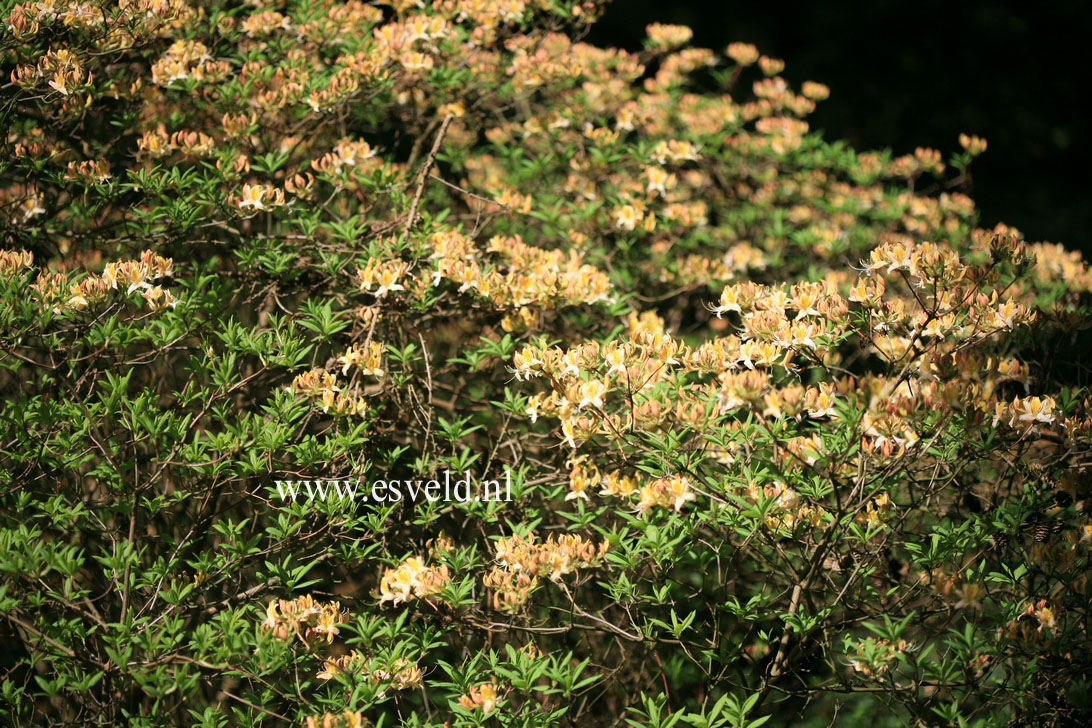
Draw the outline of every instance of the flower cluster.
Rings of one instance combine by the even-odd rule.
[[[848,661],[854,672],[868,678],[877,679],[886,673],[901,655],[913,650],[913,646],[905,640],[901,638],[893,642],[888,639],[869,637],[862,640],[850,643],[854,650],[854,655]]]
[[[480,709],[483,715],[488,715],[496,709],[499,698],[496,687],[493,683],[483,683],[483,684],[471,687],[467,693],[459,697],[458,704],[466,710],[475,710]]]
[[[166,52],[151,68],[152,82],[161,86],[168,86],[175,82],[192,80],[196,82],[213,84],[218,82],[228,75],[230,68],[228,62],[214,60],[207,46],[199,42],[190,40],[178,40],[169,47]]]
[[[250,211],[254,213],[285,205],[285,194],[283,190],[275,188],[267,184],[244,184],[238,198],[229,198],[228,202],[241,211]]]
[[[365,728],[369,723],[359,711],[346,710],[336,713],[324,713],[320,715],[311,715],[306,717],[303,728]]]
[[[510,573],[526,573],[533,577],[542,577],[559,582],[562,577],[583,568],[592,568],[598,565],[610,547],[608,541],[602,541],[598,545],[582,536],[574,534],[551,535],[544,541],[538,543],[535,534],[526,538],[516,535],[498,538],[494,543],[496,563]]]
[[[383,377],[385,373],[384,363],[385,351],[385,346],[379,342],[370,341],[362,348],[354,343],[345,353],[338,358],[338,362],[343,364],[342,375],[347,374],[351,368],[355,367],[365,376]]]
[[[1059,626],[1060,613],[1056,600],[1041,598],[1030,602],[1026,606],[1015,618],[1008,622],[1004,629],[999,631],[1006,639],[1017,640],[1027,643],[1034,643],[1043,639],[1049,639]]]
[[[828,513],[823,506],[810,504],[793,488],[780,481],[776,481],[760,487],[753,483],[749,483],[739,491],[739,495],[757,506],[766,505],[766,514],[763,526],[773,531],[793,533],[799,526],[818,528],[829,522]]]
[[[66,276],[50,271],[40,271],[32,288],[42,303],[55,303],[52,309],[55,313],[86,310],[89,306],[105,301],[110,291],[118,289],[119,284],[127,284],[126,295],[138,290],[151,310],[156,311],[177,306],[179,302],[172,293],[161,285],[151,282],[173,276],[173,261],[145,249],[138,259],[107,263],[101,274],[87,276],[74,283],[68,284]],[[25,256],[20,260],[27,261]]]
[[[397,567],[386,569],[381,578],[379,588],[380,604],[390,601],[395,606],[413,599],[427,599],[435,596],[445,588],[450,581],[448,566],[429,567],[420,557],[414,556],[403,560]]]
[[[510,571],[503,568],[494,567],[482,577],[483,585],[493,591],[491,606],[498,611],[509,613],[518,613],[527,602],[539,584],[538,577],[524,571]]]
[[[93,184],[102,184],[110,179],[109,163],[104,160],[89,160],[80,162],[72,161],[68,163],[64,178],[68,181],[81,181]]]
[[[389,666],[381,667],[379,662],[369,659],[357,650],[353,650],[347,654],[324,661],[323,668],[317,675],[318,679],[329,680],[339,674],[349,674],[358,675],[374,685],[382,685],[391,690],[405,690],[421,687],[423,680],[423,673],[417,664],[405,658],[399,658],[392,661]]]
[[[287,641],[297,637],[306,645],[316,641],[332,642],[339,633],[338,625],[346,621],[346,615],[336,603],[316,601],[311,595],[306,595],[293,600],[273,599],[268,603],[262,629],[278,639]]]
[[[33,255],[27,250],[11,251],[1,250],[0,253],[0,273],[10,276],[22,270],[31,268],[33,264]]]
[[[610,298],[611,289],[608,277],[585,262],[577,251],[543,250],[527,244],[518,237],[495,237],[489,240],[484,251],[480,251],[471,240],[457,232],[435,233],[429,240],[434,265],[433,280],[448,279],[459,285],[459,292],[473,291],[477,296],[491,300],[495,306],[519,308],[527,306],[547,308],[605,301]],[[491,263],[487,258],[488,253],[499,259],[497,264]]]
[[[365,400],[344,389],[338,384],[337,375],[324,369],[313,369],[295,376],[288,388],[293,393],[314,400],[324,413],[332,411],[339,415],[362,416],[369,411]]]
[[[656,48],[668,49],[684,45],[690,41],[693,36],[693,30],[687,26],[675,25],[669,25],[658,23],[654,23],[647,26],[646,31],[650,45]]]
[[[611,470],[603,475],[597,466],[589,462],[587,455],[577,455],[570,460],[569,490],[564,500],[582,499],[587,500],[589,491],[594,492],[598,489],[598,495],[619,497],[628,501],[637,500],[635,509],[638,514],[643,514],[654,506],[679,511],[685,503],[695,500],[696,496],[688,478],[678,475],[646,479],[637,474],[626,474],[619,470]]]

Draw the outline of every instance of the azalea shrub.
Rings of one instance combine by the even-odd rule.
[[[1079,253],[979,219],[970,195],[971,163],[988,142],[968,135],[902,156],[829,142],[806,119],[830,91],[819,82],[789,85],[781,61],[742,41],[717,49],[692,47],[690,28],[652,24],[638,53],[583,42],[603,5],[569,0],[275,1],[40,0],[4,4],[0,222],[0,723],[18,726],[586,726],[650,728],[782,725],[1085,725],[1092,717],[1088,511],[1092,410],[1083,355],[1092,273]],[[449,476],[473,483],[474,498],[438,497]]]

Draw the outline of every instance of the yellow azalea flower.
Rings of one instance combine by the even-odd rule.
[[[982,599],[985,595],[982,585],[977,583],[967,583],[955,591],[960,600],[955,604],[955,608],[980,609]]]
[[[598,409],[602,409],[604,405],[603,398],[607,390],[606,384],[598,380],[591,380],[584,383],[581,388],[581,399],[577,406],[578,409],[582,409],[588,406],[594,407]]]
[[[267,192],[264,186],[245,184],[242,189],[241,198],[237,204],[240,209],[249,208],[256,210],[263,210],[267,209],[262,201]]]
[[[604,363],[608,365],[607,376],[622,375],[626,373],[625,358],[625,352],[620,346],[612,345],[607,351],[604,356]]]
[[[739,301],[738,292],[735,287],[730,286],[723,289],[718,304],[711,309],[720,318],[724,312],[733,311],[738,313],[742,313],[742,309]]]
[[[1050,396],[1042,398],[1036,397],[1029,397],[1022,400],[1017,399],[1013,401],[1013,409],[1017,413],[1017,419],[1022,422],[1040,422],[1048,424],[1054,423],[1055,417],[1052,413],[1055,407],[1055,400]]]
[[[626,231],[630,231],[634,230],[641,219],[643,213],[634,205],[628,204],[618,208],[615,212],[615,226],[619,229]]]

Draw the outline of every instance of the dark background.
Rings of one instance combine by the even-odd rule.
[[[761,52],[786,61],[785,78],[796,87],[808,79],[828,84],[832,95],[807,119],[829,139],[845,139],[858,149],[891,149],[896,154],[911,153],[917,145],[940,149],[946,160],[957,147],[960,131],[986,138],[990,149],[972,164],[972,190],[984,227],[1002,221],[1021,229],[1030,241],[1062,242],[1092,257],[1090,188],[1092,160],[1086,109],[1090,106],[1088,75],[1092,70],[1092,2],[941,2],[918,0],[897,3],[851,0],[835,3],[731,2],[615,0],[589,34],[589,42],[639,50],[649,22],[680,23],[694,29],[694,44],[721,53],[730,41],[754,42]]]

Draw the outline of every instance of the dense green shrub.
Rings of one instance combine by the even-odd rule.
[[[828,92],[816,82],[794,91],[780,76],[783,63],[739,42],[720,52],[688,47],[689,29],[654,25],[639,55],[580,43],[599,6],[560,0],[185,3],[175,0],[106,3],[53,0],[6,5],[0,205],[0,391],[0,705],[11,725],[757,726],[763,724],[1068,725],[1089,720],[1088,483],[1090,404],[1070,334],[1085,326],[1092,274],[1078,255],[1004,227],[982,230],[964,186],[984,140],[966,136],[948,162],[932,149],[897,158],[824,141],[803,119]],[[471,499],[432,498],[469,473]]]

